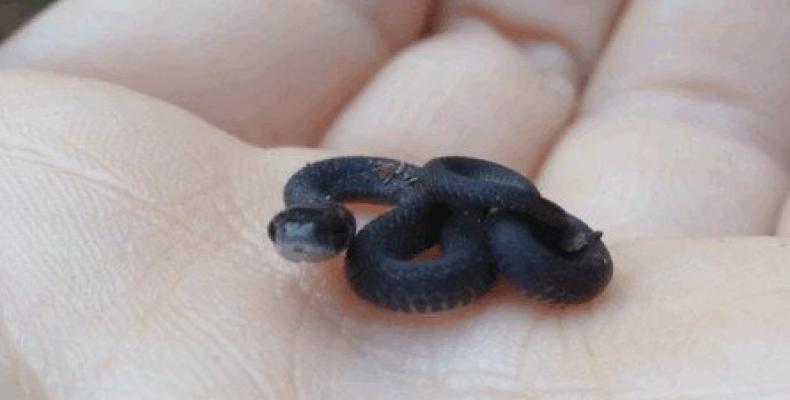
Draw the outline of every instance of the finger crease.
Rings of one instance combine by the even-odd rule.
[[[557,45],[564,53],[576,70],[574,76],[578,76],[579,71],[586,70],[587,64],[582,56],[580,51],[569,37],[547,26],[542,26],[534,21],[528,25],[514,22],[502,15],[488,8],[478,4],[466,4],[456,11],[458,15],[476,19],[484,22],[511,43],[519,47],[538,42],[545,42]]]

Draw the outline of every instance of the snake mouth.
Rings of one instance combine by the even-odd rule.
[[[326,260],[337,254],[333,249],[327,246],[307,244],[296,241],[280,241],[276,243],[277,252],[284,258],[293,262],[318,262]]]

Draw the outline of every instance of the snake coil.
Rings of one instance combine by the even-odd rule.
[[[346,249],[345,273],[351,288],[364,299],[394,310],[410,312],[430,312],[450,309],[470,302],[491,288],[500,272],[517,288],[528,296],[548,302],[570,304],[588,301],[603,290],[611,279],[614,265],[599,233],[542,196],[529,180],[508,168],[489,161],[457,156],[436,158],[420,167],[392,159],[356,156],[332,158],[309,164],[294,174],[285,186],[284,198],[287,208],[272,219],[267,232],[282,257],[296,262],[315,262],[327,259]],[[392,204],[393,208],[357,231],[354,216],[342,203],[349,200]],[[415,260],[415,255],[437,244],[441,247],[441,254],[433,260]]]

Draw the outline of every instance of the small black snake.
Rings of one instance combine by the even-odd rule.
[[[327,259],[347,248],[345,269],[347,280],[358,295],[374,303],[391,309],[410,312],[440,311],[466,304],[490,289],[499,271],[521,291],[532,297],[554,303],[579,303],[587,301],[603,290],[611,279],[613,268],[612,261],[599,232],[591,230],[587,225],[541,195],[530,181],[512,170],[489,161],[465,157],[438,157],[419,167],[392,159],[357,156],[332,158],[309,164],[291,176],[284,190],[285,210],[276,215],[269,225],[268,234],[280,254],[288,260],[315,262]],[[393,209],[374,219],[357,233],[354,216],[340,202],[357,201],[393,204]],[[414,260],[415,256],[436,244],[440,245],[441,255],[431,260]]]

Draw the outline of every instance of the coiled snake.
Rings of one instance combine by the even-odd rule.
[[[491,288],[500,272],[517,288],[528,296],[553,303],[579,303],[587,301],[603,290],[610,280],[613,272],[612,261],[599,233],[542,196],[528,179],[507,168],[489,161],[465,157],[444,157],[433,159],[421,167],[391,159],[358,156],[333,158],[309,164],[291,176],[284,190],[285,210],[276,215],[269,225],[269,236],[282,256],[288,260],[315,262],[329,258],[346,249],[345,273],[352,289],[363,298],[387,308],[409,312],[429,312],[449,309],[468,303]],[[357,233],[354,216],[341,202],[358,201],[393,204],[393,208],[369,223]],[[416,255],[437,244],[441,245],[441,255],[432,260],[414,260]]]

